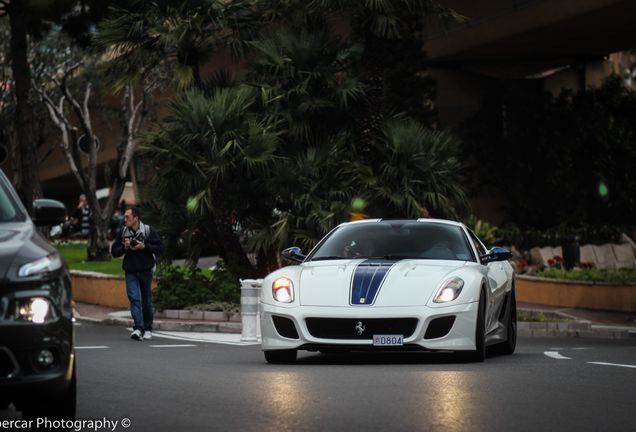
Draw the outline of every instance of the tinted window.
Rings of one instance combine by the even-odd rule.
[[[480,256],[486,254],[487,252],[486,248],[483,245],[476,236],[471,230],[468,230],[472,241]]]
[[[10,222],[25,221],[25,216],[15,201],[13,195],[9,189],[11,186],[5,182],[4,178],[0,175],[0,222]]]
[[[317,247],[310,260],[330,259],[339,257],[344,258],[370,258],[374,257],[438,259],[449,260],[472,260],[473,258],[467,239],[460,227],[451,225],[436,223],[408,222],[398,223],[388,221],[382,222],[346,225],[337,229]]]

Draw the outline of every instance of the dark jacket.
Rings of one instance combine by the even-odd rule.
[[[136,232],[125,229],[120,229],[111,247],[111,256],[116,257],[124,256],[122,267],[126,273],[148,272],[152,270],[156,262],[155,257],[159,255],[163,252],[163,246],[160,238],[157,233],[152,227],[148,227],[148,234],[147,239],[141,224],[140,229]],[[145,243],[145,248],[142,250],[124,250],[123,233],[128,231],[137,241]]]

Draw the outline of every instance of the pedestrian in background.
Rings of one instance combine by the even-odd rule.
[[[137,340],[152,339],[153,311],[151,290],[153,273],[156,266],[156,257],[162,253],[163,247],[160,237],[154,229],[140,220],[141,214],[139,208],[128,208],[124,214],[124,226],[118,233],[111,247],[111,253],[114,258],[124,255],[122,267],[125,272],[125,278],[127,293],[130,304],[131,313],[134,323],[131,339]]]
[[[70,237],[77,238],[88,238],[90,231],[90,210],[88,205],[87,198],[85,194],[80,194],[78,204],[76,209],[73,215],[73,233]]]

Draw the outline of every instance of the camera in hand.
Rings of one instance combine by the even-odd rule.
[[[131,239],[130,244],[131,247],[136,247],[139,242],[135,239],[133,239],[135,238]]]

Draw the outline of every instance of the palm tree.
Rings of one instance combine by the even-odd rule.
[[[148,135],[146,149],[154,164],[170,181],[179,181],[183,188],[182,201],[191,196],[189,207],[191,211],[204,213],[210,217],[212,223],[209,228],[222,245],[221,255],[235,274],[250,275],[253,269],[232,226],[231,215],[236,205],[246,205],[242,192],[255,185],[253,180],[256,175],[265,177],[272,167],[278,143],[278,137],[272,125],[259,121],[253,113],[253,107],[257,100],[255,90],[245,86],[220,89],[208,95],[198,90],[191,90],[175,98],[169,106],[169,116],[165,119],[162,130]]]
[[[382,139],[374,144],[373,150],[380,162],[374,166],[369,166],[357,161],[351,164],[350,172],[355,178],[360,190],[366,191],[367,202],[371,203],[367,211],[385,217],[397,216],[420,217],[425,209],[437,216],[455,218],[464,213],[469,207],[463,184],[463,173],[465,168],[461,161],[459,142],[446,132],[432,130],[413,120],[402,119],[389,121],[384,127]]]
[[[101,23],[95,43],[110,54],[109,74],[116,78],[115,83],[120,88],[126,83],[162,66],[168,76],[180,88],[186,88],[192,85],[201,87],[203,83],[200,68],[216,53],[220,52],[225,45],[238,49],[232,26],[238,22],[233,16],[234,4],[219,0],[168,0],[154,1],[132,0],[111,9],[111,14]]]

